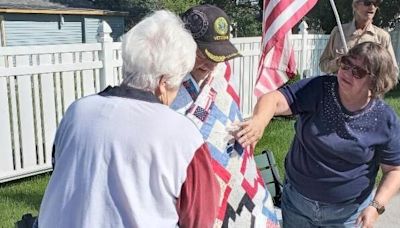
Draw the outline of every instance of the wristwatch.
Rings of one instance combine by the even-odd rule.
[[[378,202],[379,201],[373,200],[372,200],[369,205],[375,208],[376,208],[377,211],[379,215],[383,214],[385,211],[385,207]]]

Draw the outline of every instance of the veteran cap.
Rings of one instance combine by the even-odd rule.
[[[228,17],[223,10],[213,5],[206,4],[193,7],[186,11],[182,16],[186,28],[191,31],[193,37],[202,53],[212,61],[217,63],[222,62],[241,56],[238,51],[229,40],[230,36],[230,22]]]

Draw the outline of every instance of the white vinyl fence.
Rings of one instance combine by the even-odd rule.
[[[43,46],[0,47],[0,183],[19,178],[51,170],[51,157],[52,145],[55,131],[65,111],[72,102],[81,97],[98,92],[108,84],[118,84],[121,79],[121,69],[122,63],[120,55],[120,43],[112,43],[108,38],[103,38],[102,43],[88,44],[59,45]]]
[[[58,45],[44,46],[0,47],[0,183],[44,172],[51,171],[51,159],[52,145],[56,129],[65,111],[73,101],[87,95],[99,92],[108,85],[116,85],[120,83],[122,78],[121,43],[113,43],[110,35],[112,29],[105,23],[99,27],[99,43],[91,44]],[[255,83],[260,52],[260,37],[251,37],[247,38],[234,38],[233,42],[244,57],[231,60],[234,76],[241,100],[241,109],[245,116],[250,115],[256,100],[252,92]],[[310,35],[303,30],[302,34],[292,35],[291,39],[294,45],[296,60],[300,72],[307,70],[312,75],[320,74],[318,67],[318,59],[328,39],[328,35]],[[399,41],[394,45],[399,55]]]

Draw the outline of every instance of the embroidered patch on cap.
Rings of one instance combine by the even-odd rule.
[[[226,35],[228,32],[228,24],[227,20],[223,17],[219,17],[215,20],[214,24],[214,28],[217,34],[222,35]]]
[[[183,19],[186,28],[191,31],[193,38],[196,39],[204,36],[207,31],[209,26],[209,21],[208,23],[207,17],[204,13],[198,10],[194,10],[191,12],[185,17]]]
[[[207,4],[203,5],[199,5],[189,9],[182,15],[182,19],[184,22],[187,29],[191,31],[192,35],[196,42],[201,52],[210,60],[217,63],[226,61],[236,57],[240,56],[237,49],[230,41],[230,21],[228,15],[221,9],[212,5]]]

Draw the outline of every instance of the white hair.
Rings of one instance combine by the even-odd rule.
[[[194,66],[197,46],[190,32],[186,30],[183,23],[179,17],[168,11],[164,10],[160,10],[155,12],[140,22],[124,35],[122,43],[123,75],[124,79],[121,85],[126,85],[132,87],[153,92],[157,86],[162,75],[166,80],[167,87],[173,89],[179,87],[185,75],[192,70]]]

